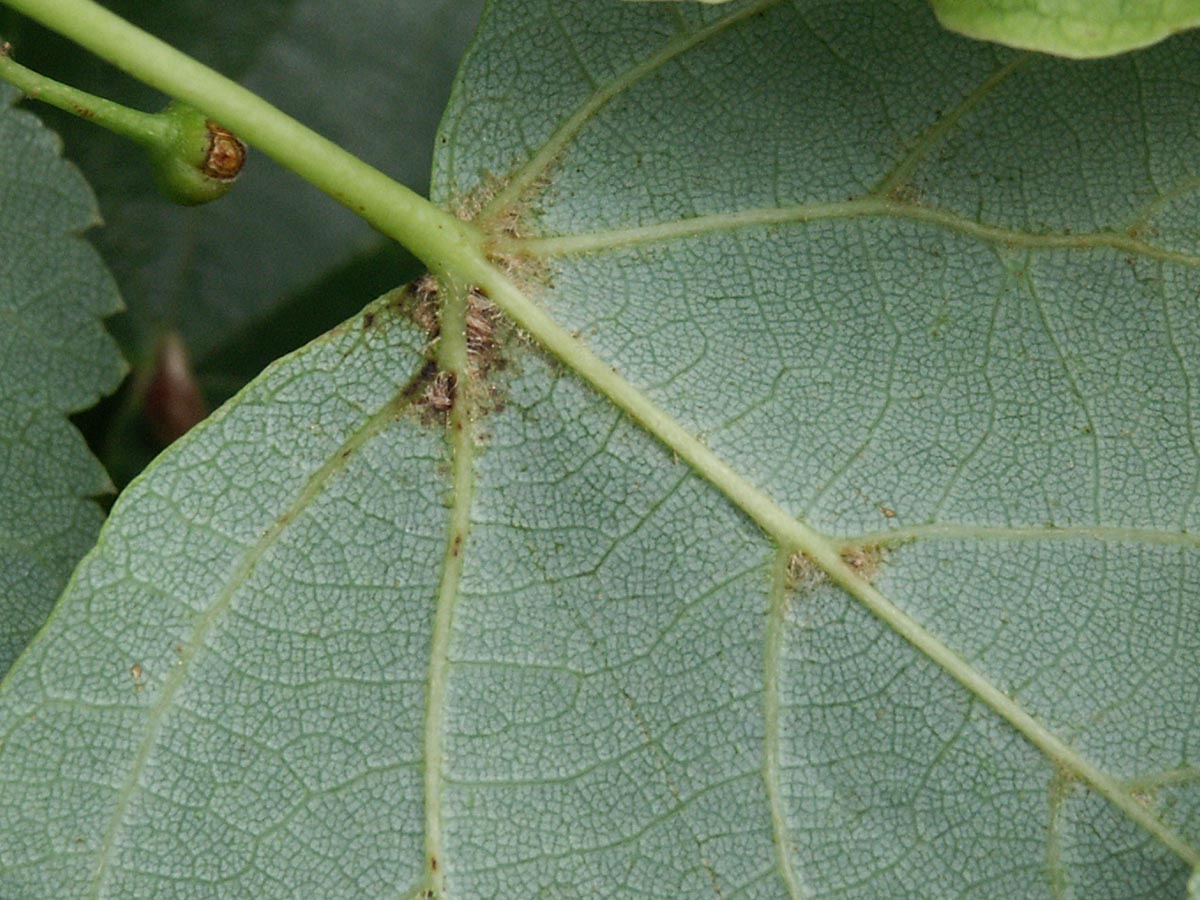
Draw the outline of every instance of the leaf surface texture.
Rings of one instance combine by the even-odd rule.
[[[93,196],[77,170],[61,159],[59,140],[30,114],[13,109],[11,91],[0,96],[0,171],[5,172],[0,210],[0,243],[4,248],[0,287],[0,672],[5,671],[41,624],[66,582],[71,570],[94,541],[103,515],[93,498],[111,488],[107,476],[66,416],[92,405],[101,395],[115,389],[125,367],[101,320],[121,308],[115,286],[93,249],[78,235],[98,220]]]
[[[552,361],[519,334],[503,340],[486,385],[459,384],[467,437],[450,437],[420,409],[428,337],[398,312],[394,296],[273,369],[130,488],[46,634],[11,676],[3,695],[4,822],[3,888],[16,896],[49,876],[77,878],[81,896],[265,896],[630,897],[1182,897],[1200,854],[1197,736],[1197,352],[1193,90],[1186,84],[1194,38],[1081,68],[968,41],[941,31],[924,4],[589,5],[508,0],[490,4],[453,96],[435,162],[435,198],[477,217],[533,298],[734,472],[718,486],[573,373],[571,351]],[[760,529],[746,512],[761,490],[798,526]]]

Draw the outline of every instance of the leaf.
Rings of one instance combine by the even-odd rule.
[[[1013,47],[1077,58],[1110,56],[1154,44],[1174,34],[1200,25],[1200,4],[1195,0],[1106,0],[1102,2],[1081,2],[1077,0],[929,0],[943,26],[968,37],[993,41]],[[703,3],[726,3],[730,0],[698,0]]]
[[[577,338],[555,361],[478,305],[469,310],[476,376],[458,383],[447,429],[436,416],[424,289],[390,298],[278,366],[165,455],[121,500],[52,620],[0,691],[0,895],[522,897],[1183,897],[1200,856],[1200,762],[1197,757],[1197,367],[1195,109],[1188,80],[1195,37],[1083,67],[970,42],[939,30],[924,4],[840,3],[806,9],[770,2],[713,7],[493,0],[455,90],[435,165],[435,195],[491,230],[497,263]],[[451,278],[443,290],[448,318],[465,299]],[[608,365],[605,378],[586,365],[588,347]]]
[[[994,41],[1011,46],[1077,58],[1107,56],[1151,45],[1171,35],[1200,25],[1200,3],[1190,0],[1108,0],[1104,2],[1081,2],[1073,0],[930,0],[940,20],[945,27],[970,37]]]
[[[0,672],[5,671],[42,622],[67,581],[70,571],[94,541],[103,515],[93,498],[111,488],[106,475],[66,416],[94,404],[100,395],[114,390],[124,373],[124,364],[100,322],[121,307],[115,287],[94,251],[78,235],[98,220],[93,197],[77,170],[60,159],[60,141],[29,114],[13,110],[11,92],[0,95],[0,172],[6,173],[0,193],[0,361],[0,659]]]
[[[5,803],[0,896],[136,896],[178,890],[197,898],[230,883],[257,883],[257,896],[333,896],[352,878],[366,895],[381,895],[421,859],[420,824],[410,818],[420,795],[420,731],[429,628],[425,603],[435,587],[445,525],[437,474],[441,437],[408,414],[404,385],[421,371],[423,337],[384,303],[362,319],[266,371],[252,387],[181,442],[120,497],[100,545],[76,573],[66,601],[5,686],[3,790],[6,801],[23,794],[30,804]],[[76,647],[72,665],[59,664],[63,645]],[[39,773],[62,772],[61,791]],[[240,773],[230,782],[217,773],[231,765]]]
[[[70,149],[97,190],[107,226],[96,237],[122,288],[129,310],[118,331],[138,361],[148,360],[160,331],[177,328],[203,370],[212,356],[249,334],[255,345],[264,343],[263,319],[285,308],[290,318],[324,321],[315,335],[361,307],[364,290],[381,290],[379,277],[412,268],[365,223],[253,149],[238,188],[220,202],[198,209],[179,208],[161,198],[153,185],[148,164],[125,141],[63,115],[59,121]],[[454,69],[478,13],[481,0],[395,3],[363,0],[339,3],[335,17],[317,0],[255,0],[232,5],[125,0],[110,7],[287,108],[289,112],[415,189],[425,190],[433,137]],[[12,39],[25,63],[133,106],[153,110],[166,104],[162,97],[64,41],[40,34]],[[330,292],[316,313],[307,293],[313,286],[349,270],[362,257],[377,257],[374,278],[357,277],[349,286],[354,302],[341,301],[343,292]],[[206,374],[222,378],[228,371],[209,367]],[[272,345],[277,355],[292,347]],[[279,329],[265,329],[272,340]]]

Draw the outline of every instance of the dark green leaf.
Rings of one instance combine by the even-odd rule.
[[[94,540],[103,516],[93,497],[110,489],[109,480],[67,417],[115,388],[124,372],[123,363],[101,320],[121,308],[116,288],[94,250],[78,235],[97,221],[94,198],[78,171],[60,158],[60,141],[31,115],[11,108],[11,92],[0,92],[0,306],[0,672],[5,671],[43,621],[64,586],[72,568]]]

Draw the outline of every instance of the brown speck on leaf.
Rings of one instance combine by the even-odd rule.
[[[497,310],[490,300],[477,289],[472,289],[468,298],[465,326],[468,354],[477,358],[489,353],[494,349],[494,336],[498,318]]]
[[[423,301],[436,300],[438,292],[438,283],[436,278],[430,273],[425,273],[413,282],[412,287],[413,292],[417,299]]]
[[[841,554],[842,560],[860,577],[869,583],[873,583],[879,575],[886,557],[885,549],[877,545],[848,547]]]
[[[801,552],[797,552],[792,554],[788,561],[787,570],[787,585],[791,590],[804,589],[811,589],[822,581],[824,574],[813,562],[808,555]]]
[[[901,182],[893,187],[889,193],[889,199],[902,204],[914,205],[920,203],[920,191],[912,184],[908,182]]]
[[[477,289],[473,289],[468,293],[465,317],[465,332],[470,380],[472,384],[482,384],[484,376],[497,369],[503,368],[504,361],[500,353],[500,333],[505,323],[497,308],[487,296]]]
[[[436,338],[439,332],[438,309],[438,282],[432,274],[425,274],[412,283],[410,290],[414,303],[411,314],[414,322],[426,332],[431,339]]]
[[[426,389],[424,396],[424,402],[429,409],[438,413],[445,413],[452,408],[455,400],[457,381],[454,373],[442,371],[438,373]]]
[[[134,680],[141,680],[143,676],[144,672],[142,665],[139,663],[134,663],[129,671]]]
[[[894,509],[886,506],[879,507],[881,513],[885,518],[892,519],[896,517],[896,513]]]

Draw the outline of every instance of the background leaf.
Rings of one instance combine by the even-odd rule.
[[[0,372],[0,672],[4,672],[42,622],[64,586],[71,569],[95,539],[102,517],[94,498],[112,488],[106,476],[66,417],[114,389],[124,373],[123,363],[101,320],[121,308],[116,288],[95,252],[78,235],[97,221],[94,198],[78,171],[59,157],[61,143],[31,115],[12,109],[13,92],[3,90],[0,94],[0,171],[5,174],[0,204]]]
[[[1075,58],[1113,55],[1156,43],[1173,34],[1200,25],[1200,3],[1190,0],[1105,0],[1101,2],[1080,2],[1076,0],[930,0],[943,26],[970,37],[994,41],[1014,47],[1036,50]]]
[[[462,71],[439,142],[434,191],[443,203],[478,215],[524,288],[648,397],[731,466],[736,479],[721,491],[572,374],[515,334],[493,349],[506,365],[461,400],[485,409],[462,439],[420,408],[431,372],[413,298],[393,297],[280,365],[167,454],[123,498],[52,620],[0,692],[0,893],[35,896],[58,884],[85,896],[202,896],[698,897],[1182,897],[1200,854],[1197,520],[1197,347],[1194,90],[1187,84],[1196,38],[1084,67],[971,42],[939,30],[925,4],[842,3],[803,9],[772,2],[709,7],[496,0]],[[755,487],[812,527],[852,573],[840,589],[814,563],[765,535],[740,509]]]

